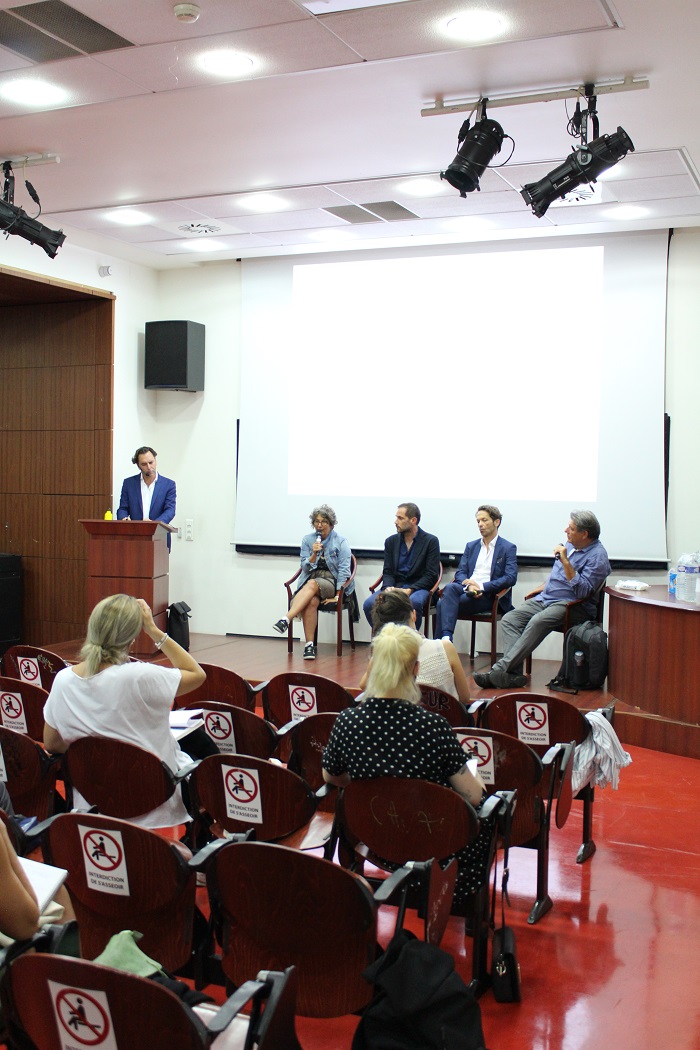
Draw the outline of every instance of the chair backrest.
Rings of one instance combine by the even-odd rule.
[[[323,676],[299,672],[286,672],[275,676],[267,682],[262,691],[262,698],[265,717],[278,729],[292,721],[300,720],[311,714],[331,712],[337,713],[348,707],[354,706],[355,700],[344,688],[334,681]]]
[[[419,683],[419,687],[421,694],[421,705],[426,708],[445,717],[451,726],[462,726],[469,721],[470,717],[466,709],[456,697],[436,687]]]
[[[241,754],[252,755],[265,760],[271,756],[278,745],[278,738],[273,726],[268,722],[251,711],[226,703],[214,701],[204,701],[198,704],[193,701],[188,707],[201,708],[205,731],[222,754]]]
[[[355,841],[365,844],[373,862],[387,861],[400,866],[409,861],[423,861],[448,857],[475,839],[479,832],[479,820],[473,808],[453,790],[424,780],[382,777],[377,779],[351,781],[338,797],[337,811],[341,837],[345,844]]]
[[[68,666],[67,662],[51,651],[38,647],[26,645],[15,645],[6,650],[2,657],[2,671],[3,675],[14,678],[20,678],[32,685],[38,685],[50,692],[53,679],[58,672]]]
[[[88,961],[50,954],[28,953],[16,959],[9,968],[2,986],[3,1006],[10,1030],[24,1047],[27,1035],[40,1050],[64,1050],[68,1046],[104,1046],[142,1050],[165,1047],[169,1050],[203,1050],[211,1045],[215,1035],[218,1012],[223,1033],[215,1044],[223,1049],[255,1045],[260,1050],[300,1050],[293,1024],[294,972],[259,974],[260,980],[248,983],[230,998],[230,1004],[252,998],[254,1002],[252,1017],[243,1016],[231,1009],[232,1019],[225,1017],[227,1004],[213,1015],[212,1030],[170,990],[148,979]],[[260,1018],[259,1005],[266,997],[269,1002]]]
[[[0,778],[4,779],[16,813],[36,817],[41,821],[53,813],[56,783],[59,767],[58,760],[52,761],[41,746],[24,734],[0,726]]]
[[[156,755],[133,744],[110,738],[86,737],[71,743],[64,756],[64,770],[68,781],[92,805],[104,814],[124,819],[142,816],[168,800],[176,789],[176,784],[166,767]]]
[[[137,930],[144,935],[138,946],[170,972],[186,964],[192,952],[196,875],[188,866],[178,847],[154,832],[122,820],[97,814],[70,813],[58,816],[46,831],[44,850],[47,861],[68,871],[66,884],[78,922],[82,958],[93,959],[102,952],[111,936],[125,929]]]
[[[180,707],[188,706],[199,707],[206,701],[218,701],[251,711],[255,711],[255,691],[249,682],[232,670],[212,664],[202,663],[200,665],[207,675],[206,681],[194,691],[176,699],[175,706]]]
[[[543,782],[543,767],[539,756],[527,745],[512,736],[492,730],[458,727],[455,732],[464,749],[472,753],[477,759],[479,773],[491,792],[517,790],[517,801],[511,827],[511,844],[515,846],[524,844],[537,836],[545,816],[544,798],[546,794],[546,786]]]
[[[291,750],[287,766],[301,777],[314,792],[324,785],[322,770],[322,755],[337,717],[336,713],[328,712],[311,716],[297,723],[291,733]]]
[[[538,755],[543,756],[552,744],[574,741],[579,744],[589,735],[591,728],[583,713],[574,705],[556,696],[518,692],[501,694],[488,702],[482,712],[482,726],[516,737],[534,750]]]
[[[194,771],[189,781],[193,799],[193,806],[204,811],[226,831],[236,833],[254,829],[256,839],[263,841],[274,841],[289,835],[306,825],[313,817],[316,807],[312,792],[299,776],[282,766],[247,755],[215,755],[205,758]]]
[[[9,729],[14,729],[25,734],[38,741],[42,741],[44,724],[43,709],[48,697],[48,691],[39,685],[31,685],[22,679],[4,676],[0,678],[0,724]]]
[[[317,1017],[340,1016],[358,1011],[372,999],[373,988],[360,974],[374,959],[376,948],[376,912],[372,895],[363,879],[324,859],[281,846],[255,842],[227,844],[212,857],[207,872],[208,891],[223,950],[222,965],[226,976],[236,985],[261,969],[279,967],[281,959],[298,970],[297,1010],[300,1014]]]

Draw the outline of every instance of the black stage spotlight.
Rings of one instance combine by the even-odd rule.
[[[530,205],[535,216],[542,218],[553,201],[562,198],[581,184],[594,182],[600,174],[617,163],[630,152],[634,152],[634,145],[624,129],[618,126],[617,132],[611,135],[603,135],[584,145],[580,146],[560,165],[538,182],[525,185],[521,190],[521,194],[526,203]]]
[[[51,230],[33,218],[29,217],[25,211],[14,203],[14,187],[15,181],[10,160],[1,163],[4,177],[3,194],[0,200],[0,232],[20,236],[32,244],[36,244],[43,248],[49,257],[53,259],[66,238],[63,232]],[[41,205],[37,194],[30,182],[24,182],[31,197],[39,206],[39,215],[41,211]]]
[[[463,123],[458,136],[458,151],[454,159],[445,171],[439,176],[459,191],[461,197],[465,197],[468,192],[480,190],[479,179],[493,158],[500,150],[505,134],[500,124],[486,117],[485,105],[482,104],[482,117],[470,128],[469,118]]]
[[[18,235],[31,243],[41,246],[50,258],[54,259],[65,238],[64,232],[51,230],[36,220],[31,218],[19,207],[0,200],[0,230],[10,234]]]

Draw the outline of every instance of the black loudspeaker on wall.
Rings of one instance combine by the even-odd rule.
[[[191,391],[202,391],[204,387],[205,345],[205,325],[196,322],[178,320],[145,322],[145,388]]]

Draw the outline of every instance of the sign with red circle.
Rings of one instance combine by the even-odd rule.
[[[241,821],[245,823],[262,823],[262,804],[258,771],[254,769],[246,769],[238,767],[222,766],[227,811],[227,815],[232,819]]]
[[[49,986],[53,1001],[54,1009],[64,1050],[70,1050],[76,1046],[85,1047],[100,1047],[104,1050],[117,1050],[112,1021],[106,994],[97,990],[89,990],[63,985],[49,980]]]
[[[310,715],[317,713],[317,707],[316,690],[315,686],[311,686],[289,685],[290,711],[292,720],[302,720]]]

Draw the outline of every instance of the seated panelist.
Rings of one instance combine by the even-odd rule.
[[[498,534],[502,518],[500,510],[493,505],[481,505],[476,511],[476,520],[481,538],[467,543],[453,581],[445,586],[436,611],[436,637],[452,641],[457,620],[460,612],[479,614],[490,612],[495,594],[507,587],[513,587],[517,580],[517,547]],[[503,614],[513,608],[510,591],[499,601],[499,609]]]
[[[419,526],[421,514],[417,505],[409,502],[398,506],[395,519],[395,534],[385,540],[381,591],[397,588],[403,590],[409,597],[416,612],[416,629],[420,630],[424,605],[432,588],[440,577],[440,550],[438,538],[422,530]],[[373,626],[372,613],[377,594],[370,594],[362,606],[368,623]]]

